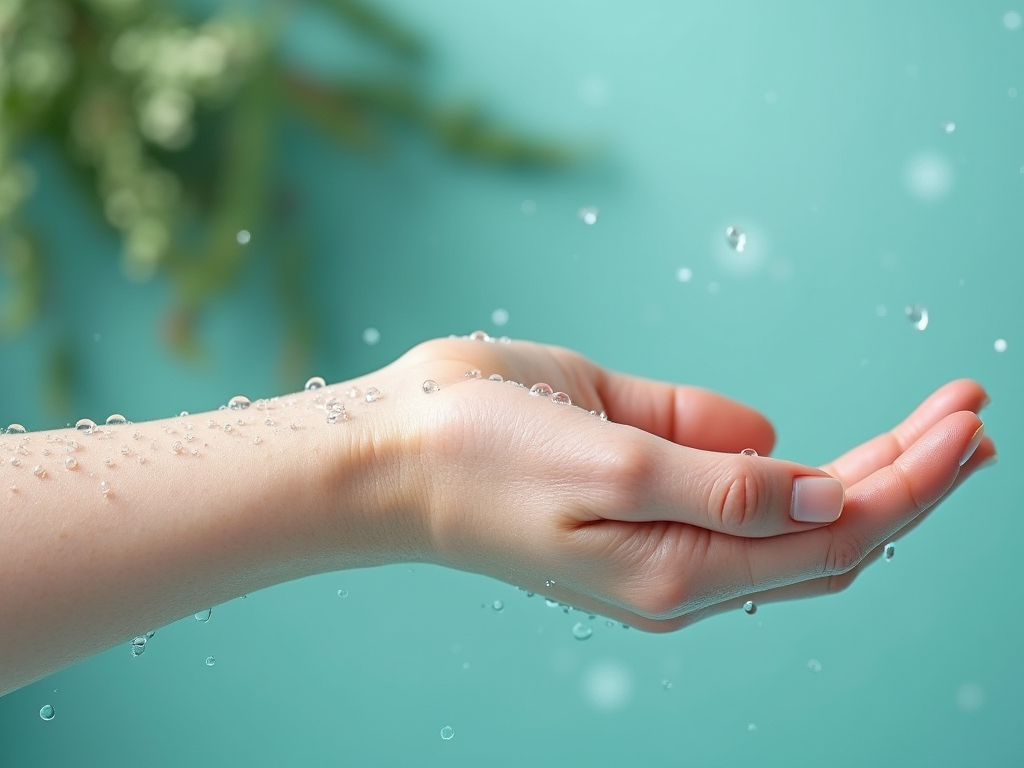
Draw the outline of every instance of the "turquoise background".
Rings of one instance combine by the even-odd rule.
[[[993,397],[984,417],[1001,462],[971,480],[904,541],[892,562],[875,564],[844,594],[718,617],[676,634],[655,637],[552,607],[501,582],[418,564],[330,574],[278,586],[217,607],[207,625],[189,618],[159,629],[140,659],[125,644],[0,699],[0,766],[521,766],[526,765],[1021,766],[1024,756],[1019,730],[1024,708],[1024,627],[1018,592],[1024,523],[1012,484],[1024,450],[1021,220],[1024,197],[1024,28],[1008,29],[1006,13],[1024,14],[1021,0],[973,2],[527,2],[391,0],[382,4],[437,46],[430,86],[439,97],[479,96],[498,115],[528,129],[602,147],[594,163],[558,174],[497,171],[454,159],[410,135],[387,158],[367,159],[339,150],[299,121],[288,121],[281,166],[302,190],[301,229],[316,257],[315,312],[326,339],[310,373],[338,380],[378,368],[424,338],[480,329],[574,347],[614,369],[715,388],[764,410],[780,431],[776,455],[816,464],[893,425],[942,382],[965,375],[981,380]],[[251,275],[211,312],[205,329],[215,356],[190,368],[156,343],[168,298],[161,287],[128,285],[117,270],[117,244],[76,193],[54,155],[37,146],[30,155],[41,179],[30,211],[57,257],[52,310],[73,319],[84,364],[74,406],[94,419],[116,410],[136,420],[213,407],[240,391],[257,398],[302,386],[277,380],[281,321],[262,275],[271,268],[255,222]],[[38,394],[49,315],[27,334],[0,347],[0,419],[53,427]],[[321,17],[295,17],[281,44],[307,67],[347,66],[345,38]],[[728,225],[742,226],[750,237],[743,259],[731,258],[723,236]],[[915,302],[929,308],[930,325],[918,332],[903,314]],[[579,620],[594,625],[592,638],[578,642],[569,629]],[[599,221],[587,227],[576,214],[586,204],[599,207]],[[380,329],[378,345],[363,343],[366,327]],[[491,323],[495,308],[508,310],[507,326]],[[57,710],[51,723],[37,716],[47,702]]]

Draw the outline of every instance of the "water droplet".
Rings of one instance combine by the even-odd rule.
[[[146,636],[137,636],[132,641],[132,654],[134,658],[140,656],[144,653],[148,639]]]
[[[11,423],[4,432],[7,434],[26,434],[26,429],[23,425],[16,423]]]
[[[748,614],[752,614],[756,613],[757,609],[756,604],[751,600],[747,600],[743,606],[743,610]]]
[[[147,640],[152,639],[155,635],[155,630],[152,630],[147,632],[145,636]]]
[[[370,387],[366,389],[365,398],[365,402],[370,403],[377,401],[381,396],[380,391],[375,387]]]
[[[464,376],[468,379],[478,379],[482,377],[481,371],[474,369],[465,372]]]
[[[250,407],[251,401],[247,397],[239,395],[231,398],[228,403],[228,407],[233,410],[243,410]]]
[[[375,345],[380,341],[381,335],[378,329],[372,327],[368,327],[363,331],[362,337],[365,344],[370,345]]]
[[[252,441],[254,445],[258,445],[262,442],[262,438],[257,435],[253,437]]]
[[[273,427],[275,423],[274,422],[272,418],[268,416],[264,421],[265,426],[272,427]]]
[[[739,227],[733,226],[728,226],[725,233],[727,243],[731,249],[739,253],[744,251],[747,241],[747,236]]]
[[[687,283],[692,279],[693,275],[692,270],[686,267],[678,269],[676,276],[678,281],[683,283]]]
[[[947,134],[951,134],[956,131],[956,126],[955,122],[947,121],[942,124],[942,130]]]
[[[65,468],[69,470],[74,470],[78,467],[78,463],[77,459],[73,456],[67,456],[64,461]]]
[[[233,431],[233,426],[229,423],[225,423],[223,426],[224,431],[229,432]]]
[[[537,383],[532,386],[530,390],[531,395],[547,397],[553,394],[553,390],[547,383]]]
[[[37,477],[41,478],[45,477],[46,473],[44,468],[40,465],[36,465],[33,469],[33,474]]]
[[[190,453],[193,457],[197,457],[199,454],[199,452],[197,448],[191,448]]]
[[[883,555],[885,562],[889,562],[893,559],[895,552],[895,547],[894,543],[889,543],[884,546]]]
[[[807,665],[808,669],[813,672],[816,673],[820,672],[822,668],[821,662],[813,658],[807,661]]]
[[[344,589],[339,589],[337,592],[338,597],[344,598],[349,596],[349,591]]]
[[[498,342],[501,344],[511,344],[512,340],[509,336],[505,335],[499,337]]]
[[[126,456],[130,454],[131,450],[129,446],[126,444],[122,444],[121,448],[120,449],[121,454]]]
[[[70,453],[76,451],[78,447],[77,441],[71,440],[66,443],[63,450],[67,453]]]
[[[251,239],[251,233],[247,230],[244,229],[239,231],[236,235],[236,241],[241,245],[245,245],[249,243]]]
[[[558,601],[546,597],[545,602],[546,606],[550,608],[554,608],[559,606]]]
[[[216,422],[212,419],[208,419],[206,422],[206,426],[209,428],[216,428],[217,426]]]
[[[504,326],[509,321],[509,313],[504,309],[500,308],[493,311],[491,317],[492,323],[497,326]]]
[[[10,465],[18,468],[22,464],[21,460],[15,456],[12,456],[9,461]]]
[[[744,448],[740,453],[741,455],[751,457],[757,457],[758,453],[754,449],[750,448]]]
[[[496,382],[502,382],[504,381],[503,377],[499,374],[493,374],[488,377],[488,380]]]
[[[551,402],[562,405],[572,405],[571,399],[566,393],[560,392],[554,392],[551,397]]]
[[[599,215],[599,208],[592,206],[588,206],[579,209],[578,216],[583,223],[589,226],[597,223]]]
[[[48,448],[44,448],[41,452],[43,456],[50,456],[51,452]]]
[[[307,381],[304,387],[306,391],[316,390],[324,387],[326,383],[322,377],[314,376]]]
[[[55,710],[52,705],[46,704],[39,711],[39,715],[42,720],[46,721],[50,721],[54,718],[55,714]]]
[[[326,422],[329,424],[334,424],[338,422],[347,420],[347,412],[343,406],[336,408],[332,408],[326,412]]]
[[[212,613],[212,608],[208,608],[200,611],[195,614],[195,618],[196,620],[204,623],[209,621],[211,617]]]
[[[663,689],[668,690],[672,689],[672,683],[671,681],[667,679],[663,679],[662,681],[662,685]]]
[[[109,426],[116,425],[123,425],[127,424],[127,420],[123,415],[114,413],[107,417],[105,424]]]
[[[92,434],[96,427],[96,423],[90,419],[84,418],[77,421],[75,427],[76,429],[85,433],[86,434]]]
[[[215,665],[215,658],[212,656],[208,656],[205,661],[206,666],[211,667]]]
[[[171,446],[171,451],[176,454],[179,454],[182,450],[183,447],[181,442],[175,441]]]
[[[756,724],[752,723],[749,723],[747,727],[748,732],[754,732],[758,729],[757,728]]]
[[[451,740],[455,734],[454,729],[450,726],[445,726],[440,730],[440,735],[443,740]]]
[[[599,415],[599,418],[603,421],[608,421],[609,419],[607,414],[603,409]]]
[[[577,622],[572,628],[572,635],[578,640],[585,640],[591,637],[593,630],[590,626],[586,625],[581,622]]]
[[[994,341],[994,348],[997,353],[1002,353],[1006,351],[1008,347],[1007,341],[1001,338]]]
[[[545,587],[549,588],[555,585],[555,581],[553,580],[548,579],[546,580],[545,581]]]
[[[140,465],[145,463],[147,461],[146,460],[144,456],[140,454],[139,453],[136,457],[137,461]]]
[[[475,341],[482,341],[487,342],[491,341],[491,337],[484,331],[480,330],[476,330],[469,335],[469,339]]]
[[[432,380],[427,380],[422,383],[422,388],[425,393],[429,394],[438,392],[440,388],[436,381]]]
[[[106,496],[109,496],[111,492],[111,488],[110,484],[106,481],[101,481],[99,484],[99,488],[101,493]]]
[[[185,441],[190,443],[194,441],[195,437],[192,433],[187,433],[185,436]]]
[[[1003,23],[1005,28],[1010,31],[1015,31],[1021,28],[1024,18],[1019,12],[1010,10],[1003,15]]]
[[[927,328],[929,321],[929,317],[928,310],[922,306],[914,305],[905,308],[905,314],[912,324],[915,329],[922,331]]]

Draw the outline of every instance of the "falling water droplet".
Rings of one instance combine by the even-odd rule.
[[[502,382],[504,381],[503,377],[499,374],[493,374],[488,377],[488,380],[496,382]]]
[[[758,453],[754,449],[750,448],[744,448],[740,453],[741,455],[751,457],[757,457]]]
[[[371,327],[369,327],[364,330],[362,337],[365,344],[370,345],[375,345],[380,341],[381,335],[378,329]]]
[[[691,282],[693,275],[692,269],[684,267],[678,270],[676,276],[678,281],[684,283]]]
[[[756,604],[751,600],[747,600],[743,606],[743,610],[748,614],[752,614],[756,613],[757,609]]]
[[[1006,351],[1008,347],[1007,341],[1001,338],[994,341],[994,348],[997,353],[1002,353]]]
[[[46,704],[39,711],[39,715],[42,720],[46,721],[50,721],[54,719],[55,715],[55,710],[52,705]]]
[[[589,226],[597,223],[599,215],[599,208],[592,206],[588,206],[579,209],[578,216],[583,223]]]
[[[337,592],[338,597],[344,598],[349,596],[349,594],[348,590],[343,589],[339,589]]]
[[[821,662],[813,658],[807,661],[807,665],[808,669],[813,672],[816,673],[820,672],[822,668]]]
[[[23,425],[16,423],[11,423],[4,432],[7,434],[26,434],[26,429]]]
[[[92,434],[96,426],[95,422],[88,418],[84,418],[77,421],[75,427],[77,430],[81,431],[85,434]]]
[[[111,488],[110,484],[106,481],[101,481],[99,484],[99,488],[101,493],[106,496],[109,496],[111,492]]]
[[[928,310],[922,306],[914,305],[905,308],[905,313],[915,329],[922,331],[927,328],[929,321],[929,317]]]
[[[733,226],[728,226],[725,233],[727,243],[731,249],[739,253],[744,251],[747,241],[747,236],[739,227]]]
[[[366,389],[365,398],[365,402],[370,403],[374,402],[380,399],[381,395],[380,391],[375,387],[370,387]]]
[[[209,621],[212,615],[212,608],[208,608],[200,611],[195,614],[195,618],[196,620],[204,623]]]
[[[493,310],[491,317],[492,323],[498,326],[502,326],[508,323],[509,317],[509,313],[503,308]]]
[[[889,543],[884,546],[883,555],[885,562],[889,562],[893,559],[895,552],[895,547],[894,543]]]
[[[494,600],[492,604],[493,610],[498,611],[502,611],[504,607],[502,600]]]
[[[126,418],[123,415],[114,413],[107,417],[105,424],[109,426],[116,425],[125,425],[127,422]]]
[[[436,381],[432,380],[427,380],[423,382],[422,387],[424,393],[429,394],[438,392],[440,388]]]
[[[547,397],[553,394],[553,390],[547,383],[537,383],[532,386],[530,390],[530,395]]]
[[[69,470],[74,470],[78,467],[78,463],[77,459],[73,456],[67,456],[64,461],[65,468]]]
[[[314,376],[307,381],[304,387],[306,391],[316,390],[324,387],[326,383],[322,377]]]
[[[942,130],[947,134],[951,134],[956,131],[956,126],[955,122],[947,121],[942,124]]]
[[[671,681],[667,679],[663,679],[662,681],[662,685],[663,689],[668,690],[672,689],[672,683]]]
[[[206,658],[205,662],[206,666],[211,667],[215,665],[215,658],[211,655]]]
[[[754,732],[758,729],[757,728],[756,724],[752,723],[749,723],[747,727],[748,732]]]
[[[171,451],[176,454],[180,454],[183,447],[181,442],[175,441],[171,446]]]
[[[454,729],[450,726],[445,726],[440,730],[440,735],[443,740],[451,740],[455,734]]]
[[[247,397],[239,395],[231,398],[228,403],[228,407],[233,410],[243,410],[249,408],[251,401]]]
[[[474,369],[465,372],[464,376],[468,379],[478,379],[482,377],[481,371]]]
[[[560,392],[554,392],[551,397],[551,402],[561,405],[572,405],[571,399],[566,393]]]
[[[243,229],[238,232],[236,236],[236,241],[241,245],[245,245],[249,243],[251,239],[251,233],[247,230]]]
[[[593,630],[590,626],[586,625],[581,622],[577,622],[572,628],[572,635],[578,640],[585,640],[591,637]]]

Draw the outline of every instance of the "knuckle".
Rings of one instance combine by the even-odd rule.
[[[636,510],[643,505],[646,494],[654,479],[655,463],[650,453],[638,445],[630,445],[615,451],[604,461],[601,470],[615,506],[621,510]]]
[[[747,529],[756,518],[764,493],[758,478],[746,472],[734,472],[718,479],[712,484],[708,504],[708,508],[712,521],[726,530]]]

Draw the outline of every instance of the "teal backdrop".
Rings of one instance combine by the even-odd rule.
[[[189,617],[158,630],[140,659],[124,644],[0,699],[0,766],[634,766],[1021,766],[1024,762],[1024,623],[1019,592],[1024,516],[1013,486],[1024,449],[1022,289],[1024,285],[1024,2],[750,0],[655,2],[388,0],[380,5],[436,44],[429,88],[445,100],[474,95],[510,123],[595,149],[591,162],[558,172],[499,171],[456,159],[410,133],[388,155],[371,159],[339,149],[299,120],[286,119],[280,170],[300,192],[297,226],[314,258],[311,309],[323,335],[308,374],[339,380],[377,368],[425,338],[479,329],[570,346],[615,369],[714,388],[760,408],[775,421],[779,456],[816,464],[895,424],[932,390],[953,377],[976,377],[993,397],[983,418],[1001,453],[998,465],[982,471],[842,594],[717,617],[675,634],[655,636],[562,610],[500,582],[417,563],[339,573],[284,584],[214,608],[207,624]],[[56,259],[48,311],[27,333],[0,346],[0,418],[38,429],[57,427],[40,394],[48,325],[70,317],[82,362],[72,406],[95,419],[116,411],[138,420],[215,407],[236,393],[268,397],[303,385],[279,380],[281,317],[263,276],[270,247],[253,221],[251,273],[206,316],[203,332],[213,354],[199,365],[184,364],[158,341],[169,299],[163,287],[125,282],[117,266],[118,245],[45,145],[28,153],[39,180],[29,211]],[[324,18],[297,14],[281,38],[287,54],[305,66],[329,70],[359,56]],[[738,255],[725,241],[729,225],[744,229],[747,247]],[[904,312],[912,304],[928,309],[928,328],[918,330]],[[582,642],[570,630],[579,620],[594,628]],[[597,223],[586,224],[577,212],[595,206]]]

